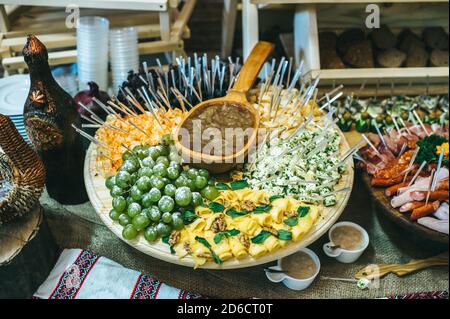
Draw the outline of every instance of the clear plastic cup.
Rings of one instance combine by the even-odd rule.
[[[139,66],[138,39],[137,28],[133,27],[127,27],[125,28],[118,28],[110,30],[109,37],[109,48],[110,52],[113,87],[114,91],[117,92],[117,88],[126,80],[130,71],[138,72]]]
[[[93,81],[97,83],[101,90],[107,90],[108,86],[108,54],[109,20],[103,17],[89,16],[79,18],[77,32],[77,58],[79,82],[80,89],[86,88],[88,82]]]

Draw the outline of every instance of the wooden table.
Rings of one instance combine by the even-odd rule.
[[[129,11],[140,17],[128,20],[128,25],[139,25],[138,32],[140,40],[147,39],[145,42],[141,41],[138,46],[140,54],[151,54],[163,52],[173,52],[181,55],[184,51],[183,38],[189,37],[189,30],[187,24],[197,0],[184,0],[184,4],[179,12],[181,0],[0,0],[0,32],[1,50],[4,68],[10,73],[26,67],[20,52],[25,42],[25,36],[29,33],[36,33],[50,48],[59,49],[64,48],[64,51],[49,53],[49,60],[52,65],[71,63],[76,61],[76,50],[71,49],[76,43],[75,31],[65,27],[65,19],[71,13],[70,8],[78,7],[90,15],[95,14],[103,15],[104,10],[126,10],[126,12],[116,11],[116,13],[123,13],[125,21]],[[51,7],[60,8],[61,12],[52,12],[43,15],[51,21],[45,26],[41,25],[35,28],[25,25],[19,31],[13,28],[14,24],[10,19],[4,5]],[[51,27],[55,21],[55,15],[59,15],[61,27]],[[160,38],[160,41],[148,41],[147,38]],[[119,16],[118,26],[124,26]],[[101,10],[96,13],[89,9]],[[143,11],[147,18],[141,16]],[[157,20],[156,24],[151,21]]]

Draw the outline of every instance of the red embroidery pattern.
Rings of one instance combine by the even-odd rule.
[[[422,292],[403,295],[391,296],[387,298],[389,299],[449,299],[449,293],[446,291],[438,291],[436,292]]]
[[[156,299],[159,291],[162,285],[162,283],[155,278],[144,275],[141,274],[138,279],[134,289],[131,295],[131,299]]]
[[[82,251],[75,261],[69,268],[65,270],[60,279],[56,287],[48,299],[75,299],[85,280],[89,273],[96,263],[98,261],[99,257],[87,251]]]
[[[178,299],[201,299],[204,298],[200,295],[189,291],[181,290],[180,291],[178,295]]]

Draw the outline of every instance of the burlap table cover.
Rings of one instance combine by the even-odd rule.
[[[116,236],[101,222],[90,203],[76,206],[63,206],[50,199],[46,193],[41,200],[53,234],[61,248],[82,248],[107,257],[125,266],[148,274],[152,274],[168,284],[181,289],[190,290],[210,297],[229,298],[375,298],[393,295],[429,291],[448,291],[449,283],[448,267],[435,267],[401,278],[390,275],[381,280],[379,289],[360,291],[355,284],[317,279],[308,290],[300,292],[290,290],[281,284],[275,284],[268,281],[261,266],[238,270],[217,271],[205,270],[194,270],[186,267],[174,265],[148,256],[129,246]],[[322,245],[329,239],[326,235],[310,247],[319,255],[322,265],[320,276],[326,276],[344,278],[352,278],[357,271],[370,264],[387,263],[404,263],[416,258],[424,258],[433,256],[448,250],[448,248],[425,242],[413,236],[409,235],[376,212],[373,204],[362,181],[357,176],[353,193],[348,206],[340,220],[357,222],[368,231],[372,243],[364,254],[355,264],[343,265],[323,254]]]

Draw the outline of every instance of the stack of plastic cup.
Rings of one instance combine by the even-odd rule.
[[[79,82],[79,89],[84,91],[88,86],[88,82],[93,81],[97,83],[100,89],[107,90],[108,86],[108,46],[109,22],[107,18],[90,16],[79,18],[77,32],[77,62]]]
[[[134,27],[128,27],[126,28],[122,28],[112,29],[110,32],[109,39],[112,75],[113,83],[113,90],[117,93],[118,88],[127,78],[129,71],[137,72],[139,68],[138,39],[137,29]]]

